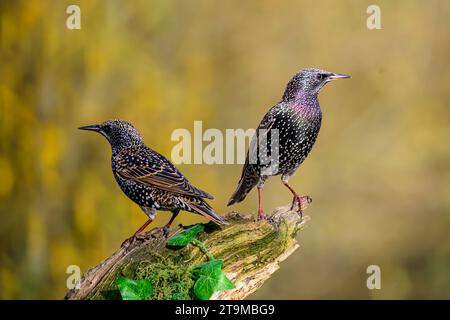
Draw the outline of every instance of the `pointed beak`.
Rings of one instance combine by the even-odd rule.
[[[328,76],[328,79],[329,81],[338,79],[342,79],[351,78],[351,76],[349,75],[343,74],[339,74],[335,73]]]
[[[91,125],[79,127],[78,129],[83,130],[94,131],[99,132],[101,130],[100,126],[96,124],[97,125]]]

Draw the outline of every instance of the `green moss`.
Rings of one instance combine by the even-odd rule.
[[[257,267],[266,263],[266,260],[278,255],[278,253],[283,251],[284,245],[282,242],[282,237],[277,233],[273,231],[270,231],[256,241],[252,242],[252,246],[239,246],[237,249],[236,246],[230,246],[226,251],[225,249],[222,253],[223,256],[228,256],[229,258],[227,261],[228,264],[233,263],[238,260],[242,259],[242,257],[246,257],[254,255],[258,256],[258,261],[255,263],[258,265],[252,265],[251,268]],[[239,241],[237,242],[242,242],[242,237],[246,237],[245,233],[239,233],[237,238]],[[268,254],[267,250],[274,251]],[[239,255],[235,255],[238,251]],[[260,253],[264,252],[264,254]],[[267,257],[264,259],[262,258]]]
[[[136,279],[149,279],[152,283],[154,287],[154,293],[151,299],[160,300],[186,300],[191,299],[190,293],[194,283],[190,269],[191,268],[186,268],[186,264],[182,264],[180,261],[175,261],[169,257],[159,257],[157,261],[142,261],[137,264],[135,271]]]

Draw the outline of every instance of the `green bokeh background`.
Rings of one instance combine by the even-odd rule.
[[[368,30],[366,8],[375,1],[280,1],[272,0],[248,1],[112,1],[29,1],[0,1],[0,287],[0,298],[62,298],[66,291],[67,265],[79,265],[83,271],[108,256],[146,219],[141,210],[121,193],[110,171],[110,148],[102,137],[75,129],[79,126],[119,117],[131,121],[142,132],[147,144],[168,157],[175,143],[169,137],[178,127],[192,130],[194,120],[203,120],[203,128],[254,128],[269,107],[278,102],[289,78],[302,67],[316,67],[352,75],[352,79],[329,84],[319,95],[325,119],[317,144],[291,183],[303,194],[309,194],[314,200],[307,213],[312,219],[299,237],[301,246],[252,298],[296,299],[317,298],[450,298],[450,89],[450,2],[444,0],[418,1],[376,1],[381,8],[382,30]],[[211,204],[222,214],[240,175],[241,165],[183,165],[179,167],[193,183],[217,197]],[[266,211],[290,202],[290,194],[275,177],[266,184],[264,204]],[[373,263],[382,267],[382,290],[368,291],[366,268]],[[66,7],[74,3],[81,7],[81,30],[66,29]],[[244,202],[233,209],[256,212],[256,196],[254,191]],[[188,223],[201,220],[186,212],[176,221]],[[170,215],[161,212],[156,223],[165,224]]]

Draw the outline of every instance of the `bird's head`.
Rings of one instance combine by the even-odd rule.
[[[139,133],[132,124],[126,121],[122,120],[109,120],[100,124],[84,126],[78,128],[81,130],[85,130],[94,131],[99,133],[103,135],[110,143],[113,148],[127,147],[128,146],[142,144],[143,140]]]
[[[319,69],[312,68],[308,68],[302,70],[296,74],[294,76],[287,85],[285,92],[283,96],[283,100],[287,101],[295,99],[301,94],[308,96],[311,95],[317,95],[322,87],[323,87],[329,82],[333,80],[340,79],[350,78],[349,75],[334,73]]]

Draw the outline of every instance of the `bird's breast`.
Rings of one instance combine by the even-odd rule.
[[[274,139],[274,133],[271,133],[272,139],[269,147],[272,152],[278,147],[278,158],[279,168],[277,174],[282,174],[296,169],[305,159],[311,150],[317,138],[321,125],[321,113],[312,113],[300,112],[296,110],[289,110],[279,114],[276,118],[271,130],[276,130]],[[274,147],[273,143],[277,144]]]

